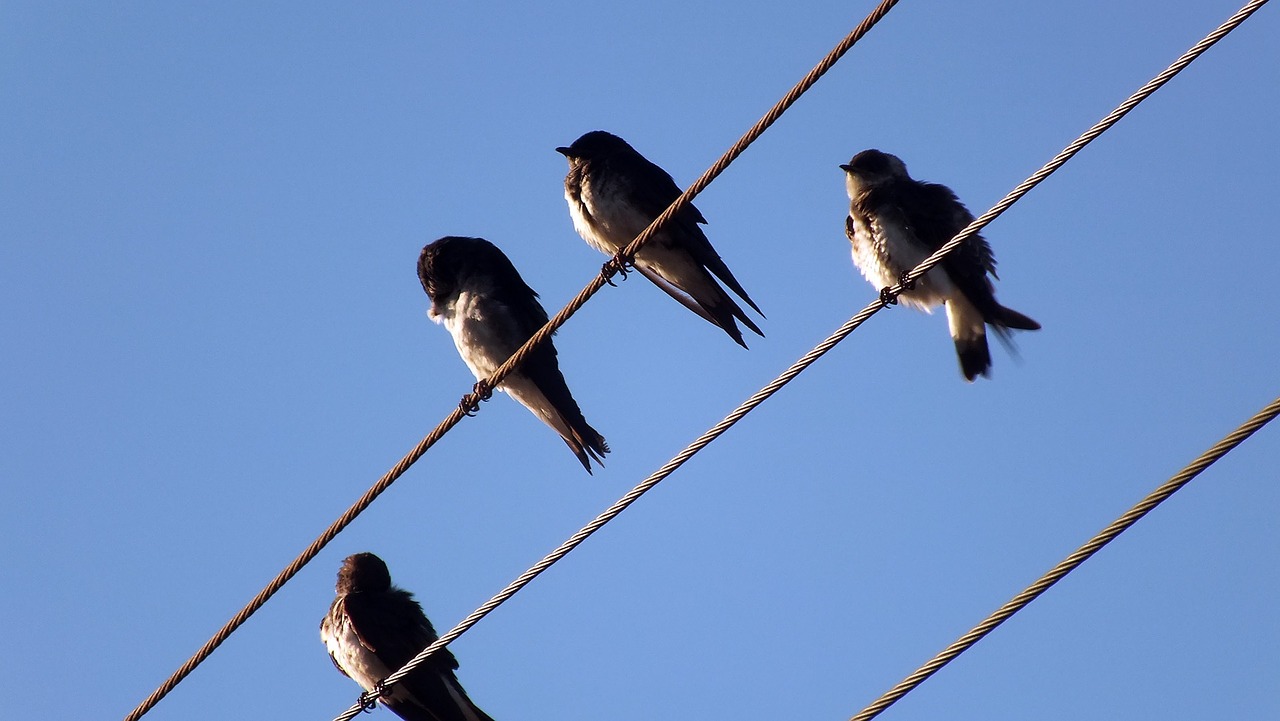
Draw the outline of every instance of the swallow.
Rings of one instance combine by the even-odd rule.
[[[883,289],[898,283],[903,276],[970,224],[975,219],[952,190],[943,185],[912,180],[903,162],[896,156],[872,149],[856,154],[849,163],[839,166],[845,171],[850,210],[846,220],[846,234],[852,245],[853,262],[872,285]],[[1012,330],[1039,330],[1041,325],[1025,315],[997,303],[991,278],[996,278],[996,262],[988,242],[975,233],[898,297],[906,304],[927,312],[939,304],[944,305],[963,375],[970,383],[979,375],[988,376],[991,360],[985,328],[989,325],[1008,346]]]
[[[374,691],[379,683],[437,640],[438,635],[411,593],[392,585],[387,565],[373,553],[358,553],[345,559],[338,574],[335,598],[320,627],[320,635],[336,668],[368,691]],[[444,647],[378,699],[404,721],[493,721],[472,702],[456,678],[457,659]]]
[[[603,131],[591,131],[567,146],[555,149],[568,159],[569,169],[565,179],[565,196],[576,231],[594,248],[611,256],[626,246],[682,194],[672,177],[617,136]],[[717,278],[764,317],[712,246],[699,225],[707,222],[697,208],[690,203],[641,248],[634,260],[635,269],[677,301],[701,317],[724,330],[735,342],[747,348],[737,321],[761,337],[763,333],[718,282]]]
[[[418,277],[431,302],[427,315],[450,332],[460,356],[478,380],[485,380],[533,335],[548,322],[548,316],[537,299],[539,295],[528,286],[505,254],[490,242],[481,238],[445,237],[424,246],[418,261]],[[497,385],[559,434],[589,474],[592,460],[600,465],[609,448],[604,438],[587,423],[559,368],[556,350],[550,338],[536,347],[523,363]]]

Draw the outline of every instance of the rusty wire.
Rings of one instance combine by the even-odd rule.
[[[617,253],[588,285],[488,378],[478,383],[473,391],[463,397],[458,406],[391,469],[370,488],[194,654],[126,717],[124,721],[137,721],[185,678],[310,561],[430,448],[465,417],[472,416],[494,388],[541,343],[545,341],[575,313],[618,272],[628,266],[638,250],[676,214],[684,208],[752,144],[897,4],[899,0],[882,0],[879,5],[677,199],[626,247]]]
[[[900,699],[1035,599],[1189,482],[1200,473],[1280,414],[1280,398],[1277,398],[1151,493],[1024,590],[853,717],[850,721],[869,721]]]
[[[719,422],[545,557],[535,564],[395,672],[383,679],[378,691],[362,694],[357,702],[333,720],[348,721],[369,707],[371,701],[409,674],[439,650],[460,636],[646,493],[842,341],[868,319],[894,301],[906,285],[912,284],[967,238],[978,232],[1064,164],[1080,150],[1107,130],[1215,43],[1245,20],[1268,0],[1251,0],[1241,10],[1195,45],[1034,173],[937,251],[904,276],[900,283],[883,290],[879,298],[860,311],[776,378],[750,397]],[[1238,438],[1184,480],[1182,485],[1270,419],[1266,419],[1240,436],[1244,426],[1214,449]],[[659,217],[636,241],[643,239],[668,216],[670,211]],[[638,243],[634,241],[614,259],[628,255]],[[1151,508],[1147,508],[1129,521],[1129,526]],[[884,708],[907,692],[909,688],[888,702]],[[679,206],[683,196],[667,211]],[[912,684],[918,685],[931,671]],[[602,284],[608,280],[602,276],[596,279]],[[967,644],[976,643],[981,634]],[[1165,499],[1160,497],[1151,507]]]

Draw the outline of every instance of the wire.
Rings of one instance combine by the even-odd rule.
[[[952,660],[971,647],[1002,623],[1026,606],[1157,506],[1183,487],[1200,473],[1280,414],[1280,397],[1264,408],[1143,499],[1040,578],[906,678],[853,717],[850,721],[869,721],[914,689]]]
[[[772,381],[750,397],[728,415],[549,554],[530,568],[399,669],[385,678],[377,690],[363,694],[358,702],[333,720],[348,721],[371,706],[378,696],[408,675],[431,656],[457,638],[623,511],[646,492],[655,486],[842,341],[870,317],[884,308],[908,285],[926,272],[966,238],[978,232],[1065,163],[1085,146],[1112,126],[1133,108],[1153,93],[1268,0],[1252,0],[1243,9],[1181,56],[1168,68],[1146,84],[1027,179],[1014,188],[1008,195],[906,275],[903,282],[886,289],[878,300],[868,305]]]
[[[1058,169],[1078,152],[1121,119],[1130,111],[1180,72],[1209,48],[1241,24],[1269,0],[1251,0],[1226,21],[1176,60],[1068,146],[1050,161],[1020,184],[1003,199],[950,240],[904,277],[903,281],[884,290],[882,296],[887,300],[896,299],[904,287],[914,283],[953,249],[978,232],[1024,195]]]
[[[829,70],[838,60],[897,4],[899,0],[882,0],[879,5],[700,177],[635,239],[606,264],[605,268],[567,305],[488,378],[476,384],[475,391],[463,397],[459,405],[373,486],[314,541],[147,698],[125,717],[125,721],[137,721],[183,680],[308,563],[442,437],[465,417],[474,413],[495,387],[540,343],[547,339],[612,278],[615,273],[629,265],[638,249],[678,212],[687,205]]]

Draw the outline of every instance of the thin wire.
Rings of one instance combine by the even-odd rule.
[[[869,721],[900,699],[1035,599],[1211,465],[1280,414],[1280,397],[1279,397],[1163,484],[1003,606],[853,717],[850,721]]]
[[[529,354],[536,345],[552,334],[592,296],[611,281],[614,274],[630,265],[639,249],[646,243],[673,217],[681,211],[735,160],[832,67],[897,4],[899,0],[884,0],[726,152],[682,193],[677,199],[630,243],[605,264],[605,269],[597,276],[555,316],[487,379],[482,385],[492,388]],[[481,395],[475,394],[464,399],[464,405],[481,400]]]
[[[567,305],[488,378],[477,385],[452,412],[280,573],[144,701],[125,717],[125,721],[137,721],[185,678],[310,561],[443,436],[488,398],[490,389],[494,388],[540,343],[546,340],[611,279],[618,270],[627,266],[640,247],[719,175],[832,67],[859,40],[897,4],[899,0],[883,0],[877,7],[700,177],[635,239],[606,265],[613,268],[601,272]]]
[[[641,496],[655,486],[842,341],[874,314],[886,307],[885,301],[877,300],[864,308],[775,379],[750,397],[728,415],[576,533],[400,668],[383,680],[379,688],[384,691],[411,673],[432,655],[460,636],[628,507]],[[1253,0],[1229,20],[1210,34],[1068,146],[1043,167],[1017,186],[1008,195],[909,273],[904,279],[909,283],[920,277],[965,239],[977,232],[1064,164],[1087,144],[1104,132],[1212,45],[1237,26],[1267,0]],[[348,721],[369,707],[378,694],[371,692],[362,695],[358,702],[336,717],[334,721]],[[901,283],[885,290],[894,298],[903,290]]]
[[[885,290],[889,297],[895,298],[903,291],[903,286],[912,284],[942,259],[946,254],[982,229],[1033,188],[1054,172],[1078,152],[1117,122],[1135,107],[1161,87],[1212,46],[1242,23],[1269,0],[1251,0],[1226,21],[1190,49],[1052,159],[1020,184],[1003,199],[950,240],[914,269],[899,283]]]
[[[460,636],[548,568],[566,555],[695,455],[833,348],[867,318],[883,307],[876,303],[862,311],[764,387],[741,404],[737,408],[558,547],[534,565],[412,659],[403,667],[383,680],[382,689],[387,689],[401,680],[440,649]],[[364,694],[358,702],[337,717],[334,721],[349,721],[367,707],[371,694]]]

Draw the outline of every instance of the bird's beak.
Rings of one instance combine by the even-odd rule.
[[[571,157],[570,154],[570,149],[567,147],[558,147],[554,149],[559,153],[567,157]]]
[[[846,172],[852,172],[852,166],[848,164],[841,164],[839,167]]]

